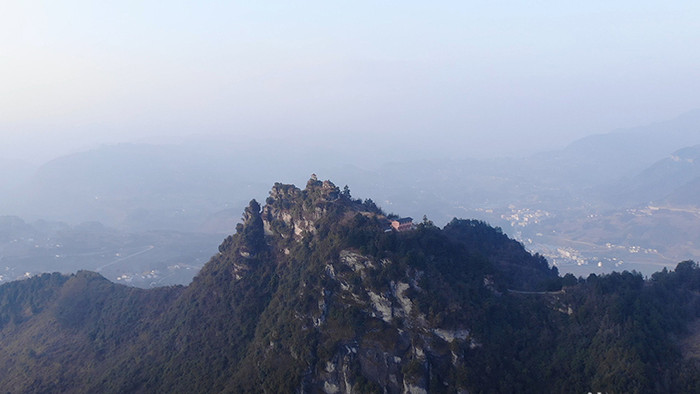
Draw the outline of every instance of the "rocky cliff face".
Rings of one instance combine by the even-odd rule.
[[[336,329],[338,322],[328,322],[328,315],[335,316],[341,311],[331,309],[338,308],[352,312],[361,325],[374,328],[366,331],[358,330],[339,341],[321,363],[321,368],[306,384],[329,393],[351,392],[363,378],[389,392],[407,392],[416,393],[427,392],[430,381],[437,379],[450,391],[467,390],[455,381],[444,375],[444,371],[464,368],[463,357],[458,349],[465,347],[473,349],[479,346],[477,339],[470,335],[469,328],[462,326],[435,327],[409,296],[415,297],[423,291],[418,283],[424,271],[415,271],[404,274],[398,282],[390,280],[388,284],[378,289],[356,284],[365,280],[381,267],[393,265],[392,261],[385,259],[378,261],[373,257],[360,254],[350,250],[341,250],[337,260],[326,264],[324,273],[327,285],[321,289],[317,313],[310,316],[319,335],[331,337],[336,333],[328,332]]]
[[[305,234],[315,234],[320,220],[331,212],[336,213],[345,210],[340,216],[366,210],[367,206],[363,206],[359,201],[354,201],[347,196],[341,194],[340,189],[328,180],[322,181],[312,178],[307,183],[306,189],[302,190],[293,185],[288,185],[276,183],[271,190],[262,211],[265,233],[270,236],[279,236],[283,238],[293,237],[298,240]],[[373,211],[365,213],[384,217],[377,207],[369,207]]]

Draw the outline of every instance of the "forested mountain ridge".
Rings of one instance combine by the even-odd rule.
[[[369,200],[352,199],[350,191],[312,177],[304,189],[276,183],[262,208],[254,199],[245,210],[242,222],[188,286],[141,290],[114,284],[94,273],[82,272],[69,276],[48,274],[0,286],[0,386],[14,392],[64,391],[69,392],[538,392],[684,392],[700,390],[700,371],[691,354],[684,354],[681,339],[690,338],[689,324],[700,317],[700,268],[693,262],[680,263],[674,272],[662,271],[646,281],[639,274],[625,272],[579,280],[570,275],[561,278],[542,257],[530,255],[521,245],[483,222],[455,219],[440,230],[426,218],[411,231],[395,232],[388,226],[391,218]]]

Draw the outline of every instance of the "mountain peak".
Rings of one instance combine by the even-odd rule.
[[[331,180],[319,181],[314,174],[308,181],[303,191],[292,184],[275,183],[270,192],[261,214],[265,232],[269,236],[278,235],[284,238],[291,238],[300,239],[307,233],[316,233],[320,220],[332,220],[343,221],[358,213],[368,216],[385,218],[384,213],[370,200],[365,201],[352,199],[348,187],[341,191]]]

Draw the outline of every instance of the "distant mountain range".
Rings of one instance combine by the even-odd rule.
[[[668,121],[655,123],[647,126],[620,130],[614,132],[586,137],[571,144],[562,151],[548,153],[537,156],[544,165],[549,165],[550,171],[571,182],[593,185],[603,181],[613,181],[636,173],[642,170],[679,149],[700,144],[700,109]]]
[[[696,206],[700,205],[700,199],[693,197],[688,193],[692,193],[692,184],[697,182],[700,177],[700,145],[679,149],[631,177],[622,180],[615,185],[609,185],[610,189],[608,193],[611,200],[623,201],[629,205],[671,202],[685,204],[689,203]]]

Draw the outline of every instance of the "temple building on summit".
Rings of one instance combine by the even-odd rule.
[[[390,224],[392,229],[399,232],[408,231],[413,229],[413,219],[410,217],[407,217],[403,218],[399,218],[391,221]]]

